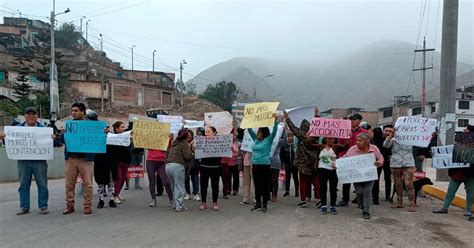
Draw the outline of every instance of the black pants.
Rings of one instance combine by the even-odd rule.
[[[279,169],[272,169],[274,168],[270,169],[271,172],[270,189],[269,189],[272,195],[276,197],[278,193],[278,189],[279,183],[278,183],[280,171]]]
[[[327,186],[329,181],[330,201],[330,206],[333,206],[332,207],[336,205],[337,193],[337,189],[338,179],[337,174],[335,170],[330,170],[321,168],[319,169],[318,169],[320,184],[321,196],[321,200],[322,206],[327,206],[327,191],[328,187]]]
[[[157,194],[161,196],[162,194],[163,196],[164,188],[162,181],[160,177],[157,172],[155,178],[156,186],[156,190]]]
[[[269,192],[270,176],[271,176],[270,169],[270,165],[254,164],[252,168],[252,174],[254,183],[255,193],[256,205],[259,207],[267,207],[267,203],[269,199]]]
[[[391,173],[390,164],[388,163],[383,163],[385,164],[381,167],[377,168],[378,175],[378,179],[379,179],[374,181],[374,185],[372,191],[372,198],[374,202],[378,202],[379,200],[379,194],[380,190],[379,187],[379,183],[380,177],[383,170],[384,175],[385,187],[385,195],[386,199],[390,199],[391,195],[391,184],[392,186],[391,179]]]
[[[293,177],[295,192],[295,194],[298,194],[299,190],[299,185],[298,170],[296,166],[288,166],[286,167],[285,168],[285,181],[286,191],[289,192],[290,190],[291,178]]]
[[[209,179],[211,180],[211,184],[212,194],[213,203],[216,203],[218,198],[219,188],[219,181],[221,173],[221,168],[219,167],[212,168],[206,167],[201,166],[199,170],[200,170],[200,174],[201,178],[200,177],[201,194],[202,202],[205,203],[207,202],[207,193],[209,181]]]
[[[239,177],[240,173],[238,169],[238,165],[233,165],[235,166],[229,166],[229,177],[228,181],[230,185],[229,186],[229,190],[231,187],[233,191],[238,192],[240,186],[239,182],[240,178]]]
[[[343,192],[342,201],[347,202],[351,201],[350,200],[350,192],[351,184],[343,184]]]

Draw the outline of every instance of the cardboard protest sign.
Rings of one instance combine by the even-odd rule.
[[[169,143],[170,125],[169,123],[161,123],[157,121],[141,120],[135,120],[133,128],[133,140],[135,148],[141,148],[161,150],[166,151]]]
[[[204,121],[189,120],[185,120],[185,122],[184,127],[189,129],[204,128]]]
[[[395,136],[395,141],[402,145],[409,145],[421,147],[428,147],[429,144],[432,138],[432,134],[435,132],[437,124],[437,120],[428,118],[408,116],[400,117],[396,121],[395,127],[397,130]]]
[[[376,160],[374,154],[370,153],[368,154],[360,155],[342,158],[336,160],[337,175],[340,183],[342,184],[372,181],[378,179],[377,170],[374,164]]]
[[[125,146],[129,146],[131,142],[131,131],[126,131],[128,132],[120,133],[122,134],[108,133],[107,136],[107,145]]]
[[[453,162],[458,163],[474,163],[474,132],[469,132],[467,133],[463,133],[457,134],[455,140],[458,142],[454,145],[453,152]]]
[[[338,119],[318,118],[312,118],[310,126],[309,136],[317,137],[338,138],[346,139],[350,138],[352,132],[351,127],[351,121],[349,120]]]
[[[241,145],[240,150],[246,151],[248,152],[252,152],[252,146],[254,142],[251,137],[247,130],[245,130],[243,139]],[[284,128],[284,125],[285,124],[281,123],[278,125],[278,129],[275,138],[273,139],[272,146],[270,154],[270,156],[273,156],[275,152]],[[256,133],[259,129],[255,128],[252,130]],[[273,127],[269,127],[270,131],[274,128]]]
[[[97,121],[75,120],[67,120],[65,124],[66,125],[64,137],[65,139],[66,148],[68,152],[87,153],[106,153],[106,146],[107,136],[104,131],[107,125],[105,121]]]
[[[5,140],[6,150],[8,158],[12,160],[52,160],[54,157],[53,141],[52,136],[53,132],[53,128],[35,127],[19,127],[5,126],[4,130],[6,135]]]
[[[232,133],[227,135],[211,136],[196,136],[194,140],[195,148],[195,159],[214,157],[232,157],[232,149],[233,137]]]
[[[217,135],[223,135],[230,134],[233,129],[233,119],[232,115],[228,112],[226,111],[222,111],[224,112],[215,112],[205,113],[205,117],[204,120],[205,126],[213,126],[217,131]]]
[[[453,160],[453,153],[454,145],[449,145],[445,146],[433,147],[431,148],[432,152],[432,167],[437,169],[441,169],[460,168],[469,167],[469,163],[454,163]]]
[[[176,135],[183,126],[183,117],[181,116],[177,116],[161,115],[157,115],[157,120],[162,123],[170,123],[170,132]]]
[[[127,178],[131,179],[132,178],[144,178],[144,167],[142,166],[129,166],[127,169]]]
[[[279,105],[279,102],[259,102],[261,103],[247,104],[244,109],[244,116],[241,123],[241,128],[253,128],[273,126],[275,120],[273,117],[273,115],[276,111]]]

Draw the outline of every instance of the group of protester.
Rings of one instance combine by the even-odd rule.
[[[391,189],[393,177],[397,198],[392,207],[398,209],[403,208],[403,192],[405,187],[408,194],[408,212],[416,212],[413,176],[415,171],[423,169],[419,163],[431,155],[428,150],[400,144],[394,139],[396,130],[392,125],[372,128],[368,125],[361,127],[363,117],[359,114],[350,115],[352,131],[350,139],[321,138],[309,136],[310,123],[304,119],[298,128],[285,111],[282,117],[284,129],[274,153],[271,155],[272,145],[278,130],[279,117],[274,113],[275,122],[272,128],[260,127],[257,132],[250,128],[246,130],[253,141],[252,152],[242,151],[240,147],[245,130],[233,128],[232,158],[214,157],[195,159],[194,131],[182,127],[175,137],[171,134],[167,150],[142,149],[122,146],[107,145],[106,153],[84,153],[70,152],[65,145],[65,173],[66,207],[62,214],[72,214],[75,210],[75,189],[77,178],[80,173],[84,190],[84,214],[92,214],[93,178],[97,184],[98,209],[104,208],[107,201],[110,208],[115,208],[125,200],[120,194],[127,180],[127,170],[130,164],[141,164],[141,157],[146,154],[145,165],[149,183],[150,207],[157,206],[157,196],[162,194],[159,189],[165,187],[170,206],[177,212],[187,211],[185,200],[193,199],[200,202],[199,211],[208,210],[207,195],[210,180],[212,196],[212,209],[216,211],[220,209],[218,204],[220,179],[222,179],[222,197],[227,200],[230,195],[237,195],[240,187],[240,171],[242,175],[243,198],[240,205],[253,204],[252,211],[268,212],[268,201],[276,202],[278,194],[280,170],[285,169],[285,189],[284,198],[290,196],[291,178],[294,184],[294,196],[299,198],[298,207],[307,207],[313,198],[322,214],[337,214],[337,207],[348,207],[350,199],[351,184],[343,184],[342,189],[342,200],[336,204],[338,193],[338,178],[335,163],[336,159],[366,154],[374,154],[379,180],[354,183],[356,197],[352,202],[359,205],[364,219],[370,219],[370,205],[379,205],[379,181],[383,171],[385,184],[385,201],[392,202]],[[38,187],[38,203],[41,214],[48,214],[47,162],[43,160],[18,160],[20,209],[17,215],[29,214],[30,208],[30,186],[33,174]],[[456,191],[463,182],[466,187],[467,203],[465,216],[472,217],[471,209],[474,199],[474,169],[472,165],[468,168],[450,169],[451,178],[447,195],[443,207],[433,213],[446,213]],[[74,103],[70,109],[73,120],[89,121],[98,120],[95,113],[86,113],[86,106],[81,103]],[[32,127],[43,127],[38,121],[36,108],[28,107],[24,112],[25,121],[17,126]],[[119,134],[130,130],[133,137],[133,121],[128,125],[120,120],[103,131]],[[207,125],[204,129],[197,129],[196,135],[213,136],[218,135],[215,127]],[[315,109],[315,117],[319,117],[319,110]],[[255,192],[251,195],[252,181]],[[65,139],[54,135],[52,139]],[[474,131],[474,127],[469,127],[469,132]],[[5,138],[6,134],[0,134],[1,139]],[[328,205],[328,190],[330,198]]]

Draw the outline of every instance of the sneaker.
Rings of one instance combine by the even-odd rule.
[[[327,214],[327,208],[328,207],[325,206],[321,207],[321,211],[320,209],[321,214],[325,214],[323,215]]]
[[[84,207],[84,214],[85,214],[87,215],[92,214],[92,210],[91,207]]]
[[[117,205],[114,200],[110,200],[109,203],[109,207],[113,208],[117,208]]]
[[[228,199],[228,196],[227,195],[223,195],[223,199]]]
[[[322,203],[323,202],[319,201],[313,206],[318,209],[322,207]]]
[[[337,215],[337,211],[335,207],[331,207],[330,210],[332,214],[333,215]]]
[[[237,191],[233,191],[232,194],[234,196],[235,196],[239,193]]]
[[[241,205],[246,205],[250,204],[250,203],[242,201],[238,203]]]
[[[194,195],[193,199],[196,201],[201,201],[201,199],[199,195],[197,194],[195,195]]]
[[[119,195],[118,197],[121,201],[125,201],[127,200],[123,197]]]
[[[40,209],[40,214],[44,215],[49,214],[49,210],[46,208],[42,208],[44,209]]]
[[[119,197],[115,197],[114,201],[115,201],[116,204],[122,204],[122,203]]]
[[[252,212],[261,211],[261,207],[257,205],[255,205],[251,210]]]
[[[130,187],[126,186],[125,185],[124,190],[129,190],[129,188]]]
[[[174,209],[177,207],[175,206],[174,201],[170,201],[168,205],[170,207]]]
[[[339,204],[338,202],[336,206],[339,207],[348,207],[348,203],[344,201],[340,201]]]
[[[30,211],[26,209],[23,209],[16,213],[17,216],[25,215],[30,213]]]
[[[155,196],[162,196],[163,194],[163,192],[161,191],[159,192],[157,192]]]
[[[261,213],[268,213],[268,208],[267,207],[263,207],[261,211],[263,212]]]
[[[448,213],[448,209],[444,208],[441,208],[437,210],[432,211],[434,212],[432,213],[439,214],[446,214]]]
[[[354,204],[358,204],[358,200],[356,197],[353,201],[352,199],[352,203]]]
[[[297,207],[304,208],[305,208],[309,205],[308,204],[307,202],[301,202],[297,204]]]
[[[176,208],[175,211],[178,212],[188,211],[188,208],[184,207],[180,207],[182,208]]]
[[[206,203],[202,203],[199,208],[199,210],[206,210],[207,208],[207,204]]]
[[[291,194],[287,191],[286,191],[283,196],[284,197],[286,197],[290,195]]]
[[[299,192],[295,193],[295,197],[299,197],[299,193],[297,193]]]
[[[72,213],[76,210],[72,207],[73,208],[68,207],[63,211],[63,215],[67,215]]]
[[[220,209],[217,203],[218,202],[214,203],[213,204],[213,209],[214,211],[218,211]]]
[[[472,217],[472,212],[468,210],[466,210],[464,214],[465,217]]]
[[[190,199],[190,195],[188,194],[186,194],[184,198],[184,200],[189,200]]]
[[[362,215],[363,215],[363,219],[368,220],[371,218],[370,213],[366,212],[363,212]]]
[[[156,207],[157,205],[157,201],[156,200],[152,200],[154,201],[150,202],[149,207]]]
[[[99,200],[99,202],[97,206],[98,210],[99,209],[105,208],[104,207],[105,204],[103,200]]]

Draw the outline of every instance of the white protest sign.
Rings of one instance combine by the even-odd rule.
[[[241,146],[240,150],[246,151],[248,152],[252,152],[252,146],[254,142],[253,141],[247,129],[246,128],[244,135]],[[285,124],[281,123],[278,125],[278,129],[276,135],[273,140],[271,149],[270,156],[273,156],[275,152],[284,128],[284,125]],[[257,128],[253,128],[254,133],[257,133],[258,129]],[[269,127],[270,131],[272,131],[273,127]]]
[[[54,156],[53,139],[52,140],[53,128],[35,127],[19,127],[5,126],[5,135],[6,133],[5,142],[7,155],[9,159],[16,160],[53,160]]]
[[[337,172],[338,179],[341,184],[363,182],[372,181],[378,179],[377,170],[374,164],[375,162],[375,156],[372,152],[368,154],[360,155],[342,158],[336,160],[336,164]]]
[[[222,111],[224,112],[215,112],[205,113],[205,117],[204,122],[205,122],[205,126],[213,126],[217,131],[217,135],[221,135],[230,134],[233,129],[233,119],[232,115],[228,112],[226,111]]]
[[[190,120],[185,120],[185,122],[184,127],[189,129],[204,128],[204,121]]]
[[[183,126],[183,117],[181,116],[177,116],[161,115],[157,115],[157,120],[162,123],[170,123],[170,133],[172,133],[177,134],[179,131]]]
[[[286,112],[287,112],[289,117],[294,124],[298,127],[300,126],[302,121],[305,119],[309,121],[311,121],[311,120],[314,116],[315,109],[317,105],[310,105],[312,106],[295,107],[297,108],[287,109]]]
[[[432,152],[432,167],[438,169],[463,168],[467,168],[471,165],[468,163],[453,163],[453,153],[454,145],[448,145],[446,146],[433,147],[431,148]]]
[[[194,140],[195,148],[195,159],[214,157],[232,157],[232,151],[233,137],[232,133],[227,135],[211,136],[196,136]]]
[[[437,124],[437,120],[428,118],[408,116],[400,117],[396,121],[395,127],[397,130],[395,135],[395,139],[399,144],[404,145],[409,145],[421,147],[428,147],[429,144],[432,138],[432,134],[435,132]]]
[[[107,136],[107,145],[125,146],[129,146],[131,142],[131,131],[126,131],[128,132],[120,133],[122,134],[108,133]]]

